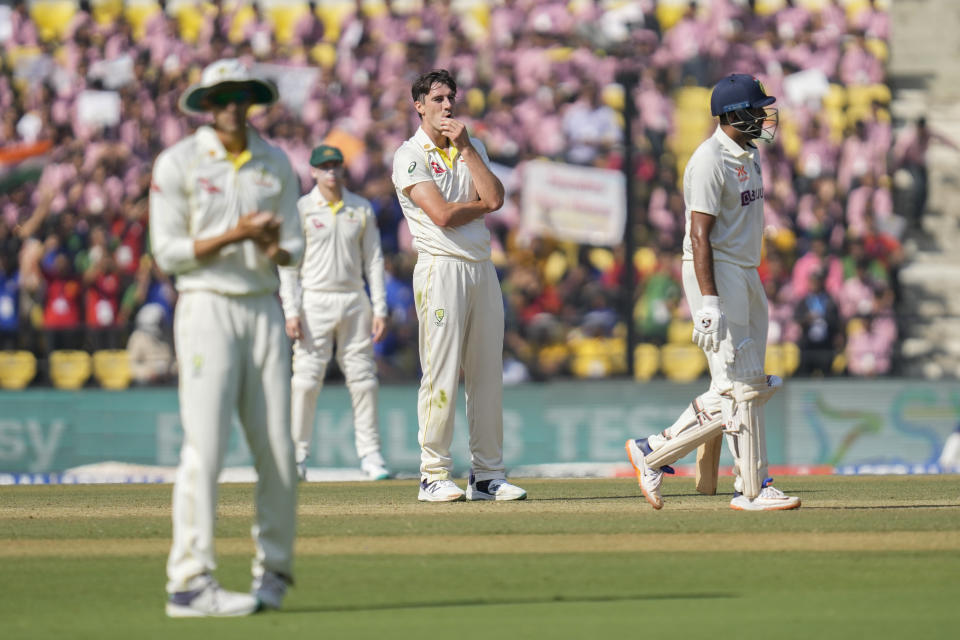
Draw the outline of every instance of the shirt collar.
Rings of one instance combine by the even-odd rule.
[[[753,155],[752,151],[745,149],[738,144],[724,132],[722,128],[718,125],[714,133],[714,135],[724,148],[725,147],[730,154],[738,158],[746,156],[752,159]]]
[[[320,206],[325,206],[330,208],[332,214],[335,215],[345,207],[346,201],[350,192],[346,188],[342,188],[342,199],[338,202],[332,203],[326,200],[316,185],[315,185],[311,191],[311,195]]]
[[[427,153],[433,151],[439,152],[444,162],[448,168],[452,168],[457,156],[459,152],[457,148],[451,143],[449,149],[453,150],[448,153],[448,150],[437,147],[423,129],[420,126],[414,136],[414,139],[420,149]]]
[[[198,128],[196,134],[200,147],[201,154],[205,157],[218,160],[231,158],[213,128],[205,125]],[[245,156],[244,163],[261,152],[264,143],[253,127],[247,126],[246,132],[247,138],[247,146],[245,151],[237,157]]]

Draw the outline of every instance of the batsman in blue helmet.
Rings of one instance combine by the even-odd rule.
[[[710,388],[694,400],[671,426],[659,433],[626,441],[626,451],[635,469],[643,496],[657,510],[664,506],[661,490],[663,474],[672,470],[668,466],[702,445],[710,453],[699,458],[711,466],[712,487],[697,486],[704,493],[716,492],[716,466],[723,434],[734,458],[736,475],[731,509],[745,511],[767,511],[799,508],[800,498],[784,495],[767,476],[767,459],[762,406],[782,385],[780,378],[763,374],[768,324],[767,299],[757,270],[761,259],[761,245],[764,222],[764,188],[756,140],[772,141],[778,124],[775,97],[767,95],[760,80],[745,74],[730,74],[715,85],[711,97],[711,114],[719,119],[717,129],[692,155],[684,172],[685,226],[682,272],[684,290],[694,321],[692,340],[705,352],[711,376]]]

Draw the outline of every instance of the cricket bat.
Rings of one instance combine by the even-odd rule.
[[[719,461],[722,443],[722,434],[717,434],[716,436],[702,444],[697,448],[696,465],[696,490],[700,493],[706,495],[715,495],[717,490],[719,466]]]

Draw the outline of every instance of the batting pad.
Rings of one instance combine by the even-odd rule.
[[[713,437],[721,433],[723,428],[723,421],[720,413],[711,414],[703,408],[699,401],[692,402],[696,417],[679,433],[668,440],[662,445],[643,457],[648,467],[655,468],[671,464]]]
[[[763,406],[782,385],[782,380],[775,376],[764,376],[761,354],[753,340],[748,338],[737,347],[732,369],[734,408],[727,430],[733,437],[733,452],[743,487],[743,494],[752,499],[758,496],[762,486],[762,473],[765,457],[765,443]]]

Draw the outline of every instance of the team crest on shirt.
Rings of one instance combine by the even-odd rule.
[[[200,188],[209,193],[221,193],[221,189],[215,185],[212,181],[206,178],[198,178],[198,184]]]
[[[434,311],[435,321],[435,325],[439,327],[445,326],[445,322],[446,318],[445,310],[443,308],[439,308]]]
[[[435,175],[442,175],[447,171],[436,161],[430,161],[430,165],[433,170]]]
[[[317,229],[321,229],[325,226],[323,222],[317,218],[312,218],[312,223],[314,228]]]
[[[749,180],[749,175],[745,167],[741,166],[736,169],[737,176],[739,181],[742,182]]]

